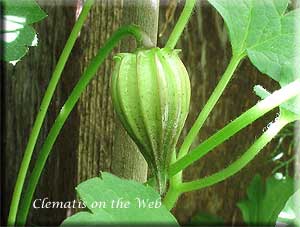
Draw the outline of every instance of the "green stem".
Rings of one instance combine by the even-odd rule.
[[[278,165],[273,169],[271,174],[273,175],[274,174],[279,170],[284,167],[288,167],[290,163],[292,163],[295,159],[297,157],[293,156],[292,158],[288,159],[288,160],[283,162]]]
[[[204,188],[215,184],[228,178],[236,173],[246,166],[273,138],[278,134],[281,129],[289,123],[295,120],[294,118],[289,116],[290,115],[280,114],[279,119],[272,123],[269,127],[254,143],[240,158],[226,168],[210,176],[194,181],[181,184],[178,189],[181,192],[187,192]]]
[[[165,47],[170,49],[174,49],[190,17],[192,12],[193,12],[193,9],[196,2],[196,0],[186,0],[186,2],[183,10],[175,26],[165,46]]]
[[[226,70],[220,80],[218,84],[213,92],[202,110],[198,116],[195,122],[189,132],[185,138],[183,143],[180,149],[178,156],[180,158],[184,157],[188,152],[192,144],[204,123],[208,116],[219,99],[233,75],[237,67],[240,62],[244,57],[244,55],[240,56],[233,56]]]
[[[103,48],[99,49],[98,53],[93,59],[76,85],[65,103],[62,107],[42,147],[31,175],[29,179],[28,187],[24,195],[18,217],[18,224],[23,226],[26,222],[26,219],[29,211],[32,199],[34,193],[41,174],[47,159],[54,143],[59,133],[69,115],[80,97],[81,93],[83,92],[90,81],[96,73],[98,69],[105,59],[110,53],[119,41],[123,38],[127,36],[132,35],[137,40],[140,45],[142,43],[149,47],[152,45],[150,40],[148,36],[140,30],[137,26],[132,25],[122,27],[114,33],[112,35],[109,40],[105,43]]]
[[[178,189],[178,187],[180,184],[176,185],[178,186],[173,185],[174,186],[170,186],[170,187],[164,198],[163,203],[168,210],[171,210],[175,205],[178,199],[181,194],[181,193]]]
[[[196,3],[196,0],[186,0],[186,2],[183,10],[165,46],[165,48],[174,49],[191,15],[193,11],[193,9]],[[170,210],[172,209],[179,197],[181,193],[178,192],[177,187],[182,181],[182,173],[178,173],[170,178],[170,184],[168,192],[167,192],[163,202],[166,207]],[[176,160],[176,153],[174,152],[173,158],[171,163],[175,162]]]
[[[14,226],[15,222],[20,199],[24,183],[33,152],[39,133],[51,100],[53,96],[56,87],[67,60],[75,43],[75,42],[82,27],[90,9],[93,4],[94,0],[87,0],[79,17],[74,26],[68,39],[54,71],[41,103],[40,109],[38,113],[31,132],[24,154],[17,178],[12,198],[8,220],[8,226]]]
[[[182,182],[182,174],[181,172],[171,177],[169,183],[169,188],[164,198],[163,203],[167,208],[169,210],[171,210],[175,205],[178,199],[181,194],[177,188]],[[171,162],[171,164],[175,162],[176,160],[176,151],[174,151],[173,154]]]
[[[259,102],[255,105],[226,126],[222,129],[213,135],[197,147],[188,154],[183,157],[170,166],[168,175],[172,176],[181,171],[190,165],[195,161],[198,160],[205,155],[210,151],[228,139],[242,129],[257,119],[286,101],[300,94],[300,80],[296,80],[267,97],[263,100]]]

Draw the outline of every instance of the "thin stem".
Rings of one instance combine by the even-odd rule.
[[[93,4],[94,0],[87,0],[79,17],[74,26],[68,39],[54,71],[50,80],[44,96],[41,103],[40,109],[38,113],[31,132],[24,154],[17,178],[12,198],[8,220],[8,226],[14,226],[15,222],[20,199],[24,183],[33,152],[39,133],[51,100],[53,96],[55,89],[60,78],[62,72],[80,31],[82,27],[90,9]]]
[[[109,40],[105,43],[103,48],[99,49],[98,53],[93,59],[76,85],[65,103],[62,107],[43,145],[39,154],[35,165],[32,173],[29,179],[28,187],[24,195],[19,213],[18,220],[18,225],[24,225],[29,211],[32,199],[34,193],[41,174],[47,159],[51,151],[52,147],[64,124],[69,115],[80,97],[81,93],[83,92],[90,81],[96,73],[98,69],[105,59],[110,53],[119,41],[123,38],[127,36],[132,35],[139,43],[143,43],[147,46],[151,45],[149,44],[150,40],[148,36],[144,33],[136,26],[131,25],[122,27],[114,33],[112,35]]]
[[[186,2],[183,10],[175,26],[165,46],[165,47],[170,49],[174,49],[190,17],[192,12],[193,12],[193,9],[196,2],[196,0],[186,0]]]
[[[178,199],[181,194],[179,190],[177,188],[182,182],[182,174],[181,172],[171,177],[169,183],[169,188],[164,198],[163,203],[167,208],[169,210],[171,210],[175,205]],[[174,151],[173,154],[171,162],[171,164],[175,162],[176,160],[176,151]]]
[[[283,162],[278,165],[272,170],[272,174],[274,174],[279,170],[284,167],[288,167],[290,163],[292,163],[295,159],[297,157],[293,156],[292,158],[288,159],[288,160]]]
[[[192,144],[204,123],[210,113],[222,94],[233,75],[241,60],[243,59],[244,55],[240,56],[233,56],[226,70],[220,80],[218,84],[205,105],[200,113],[197,118],[195,122],[189,132],[185,138],[178,155],[178,158],[181,158],[185,156],[188,152]]]
[[[189,153],[182,158],[178,160],[170,166],[168,175],[172,176],[181,171],[205,155],[210,151],[228,139],[242,129],[250,124],[254,121],[268,112],[273,109],[277,107],[286,101],[300,94],[300,80],[297,80],[276,91],[272,94],[263,100],[259,102],[251,108],[209,138]]]
[[[199,180],[194,181],[186,183],[183,183],[180,185],[178,190],[182,192],[187,192],[204,188],[215,184],[228,178],[236,173],[246,166],[271,140],[275,137],[282,128],[295,119],[288,117],[284,115],[281,115],[278,120],[271,124],[270,126],[254,143],[240,158],[226,168],[212,175]]]
[[[196,0],[186,0],[186,2],[183,10],[165,46],[165,48],[174,49],[191,15],[193,11],[193,9],[196,3]],[[182,173],[178,173],[178,174],[170,178],[170,184],[169,189],[164,199],[164,203],[166,207],[170,210],[172,209],[179,197],[181,193],[178,192],[177,187],[181,182],[182,180]],[[174,151],[173,159],[171,163],[176,161],[176,154]]]

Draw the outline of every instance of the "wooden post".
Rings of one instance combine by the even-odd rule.
[[[145,182],[147,178],[147,164],[134,143],[128,135],[122,126],[118,119],[116,119],[117,122],[115,132],[115,141],[113,149],[112,158],[112,172],[117,175],[127,178],[136,180],[141,182]],[[135,24],[140,26],[150,37],[153,43],[156,44],[157,40],[158,24],[159,4],[159,0],[145,0],[141,1],[131,0],[125,0],[124,3],[123,15],[123,19],[122,24]],[[135,47],[135,43],[131,39],[127,39],[122,42],[121,49],[123,51],[133,51]]]
[[[80,116],[79,133],[77,183],[81,181],[99,174],[99,171],[109,171],[119,176],[137,180],[142,182],[146,180],[147,172],[147,167],[146,163],[134,144],[126,133],[121,125],[116,118],[112,105],[110,90],[113,65],[112,56],[121,50],[117,48],[111,56],[107,59],[97,74],[84,93],[79,103],[78,110]],[[158,14],[159,4],[158,0],[152,0],[134,1],[127,0],[123,1],[98,1],[91,13],[86,31],[82,33],[82,50],[86,52],[82,57],[82,71],[97,50],[105,42],[112,32],[116,31],[119,26],[127,24],[135,24],[141,26],[151,37],[154,43],[156,43],[158,20]],[[134,51],[135,44],[132,38],[128,38],[122,43],[121,47],[122,51]]]

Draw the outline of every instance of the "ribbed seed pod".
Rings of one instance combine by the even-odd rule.
[[[146,50],[138,50],[134,53],[122,53],[115,56],[116,64],[112,79],[112,94],[113,104],[117,114],[127,132],[136,144],[143,155],[153,173],[156,177],[158,184],[160,193],[164,193],[166,182],[166,175],[172,154],[175,150],[178,139],[183,127],[189,110],[190,96],[190,81],[185,67],[178,56],[178,50],[170,50],[154,48]]]

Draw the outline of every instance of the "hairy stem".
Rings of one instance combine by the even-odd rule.
[[[289,123],[296,120],[296,119],[285,114],[281,114],[278,119],[273,122],[270,126],[254,143],[241,157],[226,168],[210,176],[194,181],[180,184],[178,191],[182,192],[187,192],[204,188],[215,184],[228,178],[236,173],[246,166],[274,137],[278,134],[281,129]]]
[[[202,143],[188,154],[171,165],[169,169],[169,176],[172,176],[181,171],[205,155],[210,151],[228,139],[242,129],[250,124],[257,119],[286,101],[300,94],[300,79],[293,82],[278,90],[255,105],[216,133]]]
[[[196,2],[196,0],[186,0],[186,2],[183,10],[167,42],[165,46],[165,47],[170,49],[174,49],[190,17],[193,11],[194,6]]]
[[[185,156],[188,152],[192,144],[204,123],[210,113],[224,91],[240,62],[243,59],[244,55],[240,56],[233,56],[227,68],[215,89],[211,95],[207,102],[198,116],[195,122],[185,138],[183,143],[180,149],[178,156],[179,159]]]
[[[29,179],[28,187],[24,195],[19,213],[18,220],[18,225],[25,225],[27,217],[30,207],[32,199],[34,193],[41,174],[44,167],[47,159],[51,151],[52,147],[64,124],[69,115],[80,97],[81,93],[83,92],[90,81],[96,73],[98,69],[105,59],[110,53],[119,41],[123,38],[127,36],[132,35],[140,45],[142,43],[149,48],[152,44],[148,36],[144,33],[136,26],[132,25],[133,26],[125,26],[116,31],[98,52],[96,56],[92,60],[76,85],[65,103],[62,107],[47,137],[43,145],[39,154],[32,173]]]
[[[87,0],[79,17],[74,26],[68,39],[54,71],[50,80],[44,96],[41,103],[40,109],[38,113],[31,132],[24,154],[19,171],[16,182],[12,198],[8,219],[8,226],[14,226],[15,224],[19,203],[26,176],[31,159],[34,148],[42,125],[51,100],[60,77],[66,63],[80,31],[89,12],[93,4],[94,0]]]

